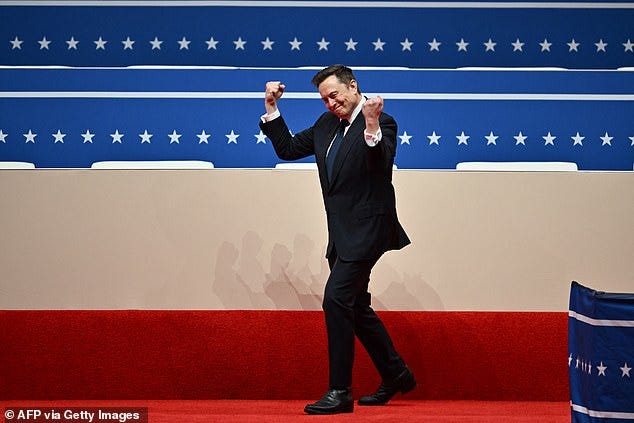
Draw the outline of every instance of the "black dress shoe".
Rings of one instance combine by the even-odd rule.
[[[348,413],[353,412],[354,403],[350,387],[346,389],[331,389],[318,401],[314,403],[306,405],[304,411],[309,414],[329,414]]]
[[[413,374],[407,366],[406,366],[405,370],[393,380],[389,382],[382,382],[376,392],[368,396],[361,397],[358,401],[358,405],[384,405],[399,391],[404,394],[413,390],[416,386],[416,382]]]

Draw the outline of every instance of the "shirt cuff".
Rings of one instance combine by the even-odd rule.
[[[366,143],[369,147],[373,147],[377,145],[381,140],[382,138],[382,133],[380,127],[379,128],[375,133],[368,132],[367,130],[364,130],[364,138]]]
[[[271,121],[281,116],[279,109],[276,109],[275,111],[269,114],[265,114],[261,116],[261,121],[264,123]]]

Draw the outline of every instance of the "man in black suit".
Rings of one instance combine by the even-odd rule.
[[[266,82],[265,103],[266,114],[262,116],[261,129],[272,142],[278,156],[284,160],[294,160],[315,155],[327,217],[329,241],[326,254],[331,272],[325,287],[323,302],[328,338],[329,362],[329,390],[320,400],[305,407],[305,412],[311,414],[330,414],[352,412],[354,405],[351,390],[355,334],[365,347],[382,378],[382,383],[374,394],[359,398],[358,405],[381,405],[386,403],[398,392],[407,393],[416,386],[414,376],[395,349],[389,335],[381,321],[370,306],[369,279],[372,268],[384,252],[402,248],[411,242],[397,219],[394,189],[392,183],[392,170],[396,147],[397,124],[393,118],[383,112],[383,99],[379,97],[369,99],[362,96],[352,70],[342,65],[333,65],[322,70],[315,75],[312,82],[317,88],[328,111],[321,115],[311,127],[292,136],[277,107],[277,103],[286,88],[280,81]]]

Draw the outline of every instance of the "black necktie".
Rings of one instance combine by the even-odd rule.
[[[332,174],[335,160],[337,152],[342,142],[344,137],[344,132],[349,122],[345,119],[340,122],[334,139],[327,154],[326,161],[326,167],[329,180],[330,182],[332,179]]]

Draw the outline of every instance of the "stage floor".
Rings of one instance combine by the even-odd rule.
[[[80,422],[89,421],[80,419],[82,410],[107,409],[124,412],[127,408],[138,407],[148,409],[148,422],[153,423],[241,422],[302,422],[306,421],[351,422],[362,422],[401,423],[408,422],[513,423],[528,422],[551,423],[570,423],[570,407],[568,402],[507,402],[485,401],[436,401],[394,400],[384,407],[355,407],[354,413],[331,416],[311,416],[303,413],[303,406],[310,401],[288,400],[202,400],[92,401],[26,401],[12,400],[0,402],[6,423],[20,420],[7,418],[7,409],[17,412],[21,409],[53,409],[62,414],[67,410],[79,413],[74,421]],[[32,419],[28,421],[54,421],[41,416],[36,420]],[[125,423],[136,421],[129,418]]]

